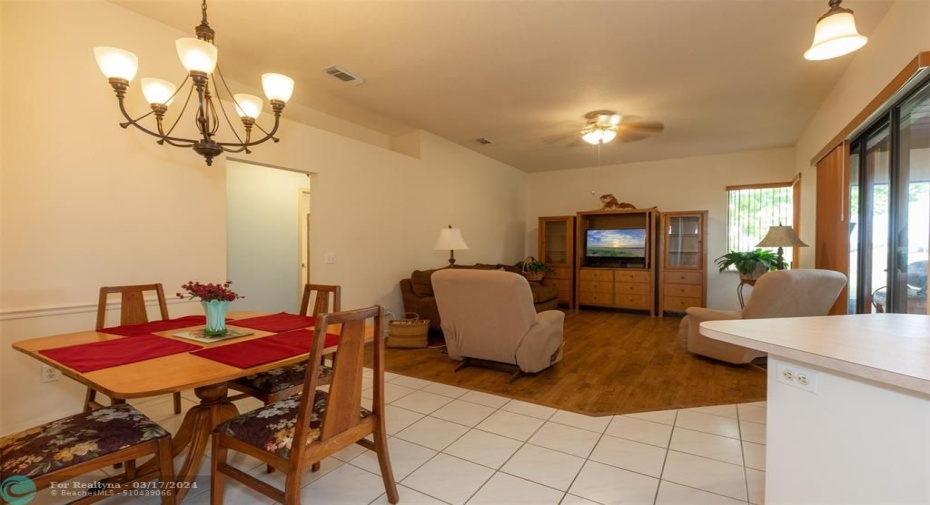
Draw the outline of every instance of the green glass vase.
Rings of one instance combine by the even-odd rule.
[[[230,302],[225,300],[201,301],[206,318],[206,324],[203,332],[204,336],[221,336],[227,334],[226,321],[226,316]]]

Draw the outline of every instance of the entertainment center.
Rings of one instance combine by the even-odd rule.
[[[661,213],[654,208],[644,209],[600,210],[579,212],[573,216],[539,217],[539,257],[555,269],[551,277],[559,287],[559,299],[575,310],[585,306],[647,311],[651,316],[672,312],[680,313],[690,306],[706,306],[706,211],[694,211]]]

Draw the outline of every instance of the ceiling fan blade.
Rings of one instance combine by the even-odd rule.
[[[618,131],[633,131],[642,132],[647,134],[658,133],[664,130],[664,125],[662,122],[654,121],[645,121],[641,122],[621,122],[618,126]]]
[[[540,137],[542,141],[547,144],[557,146],[571,146],[576,145],[578,141],[581,141],[581,136],[580,131],[569,131]]]

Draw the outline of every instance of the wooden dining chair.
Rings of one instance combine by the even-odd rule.
[[[38,491],[49,487],[54,483],[70,483],[78,476],[121,463],[126,471],[95,488],[68,490],[75,491],[88,491],[86,495],[68,503],[77,504],[93,503],[119,494],[123,490],[139,489],[137,483],[156,479],[165,484],[146,488],[160,492],[162,505],[175,504],[175,488],[168,485],[175,483],[170,433],[130,405],[124,403],[74,415],[38,426],[0,440],[0,473],[3,479],[2,503],[26,503],[32,499],[10,500],[20,484],[26,491]],[[142,473],[135,463],[136,459],[154,455],[152,470]]]
[[[300,395],[267,405],[224,422],[214,429],[212,451],[211,504],[222,504],[226,477],[230,477],[286,505],[300,504],[301,479],[306,468],[317,465],[326,457],[354,443],[376,452],[389,503],[398,503],[398,494],[391,467],[385,427],[384,378],[384,306],[374,306],[369,308],[321,315],[316,326],[310,352],[309,370]],[[253,456],[285,474],[284,490],[279,489],[229,464],[228,455],[230,450]],[[320,362],[327,325],[340,324],[339,352],[334,360],[332,381],[328,391],[318,391]],[[373,363],[373,400],[371,410],[362,408],[363,367],[365,359],[365,341],[368,321],[373,321],[374,338]],[[373,441],[366,440],[367,435],[373,435]]]
[[[254,397],[267,405],[300,393],[305,381],[307,362],[297,364],[243,377],[229,382],[228,388],[244,394],[232,396],[230,400],[237,400],[246,397]],[[341,312],[341,287],[336,285],[306,284],[304,290],[301,303],[300,314],[318,317],[322,314],[329,312],[332,305],[332,312]],[[318,385],[328,385],[332,374],[332,368],[325,366],[321,366]],[[312,312],[307,312],[311,307],[312,300]]]
[[[118,286],[106,286],[100,288],[95,329],[99,331],[106,327],[107,308],[109,295],[114,294],[120,294],[120,326],[148,323],[149,320],[144,296],[146,292],[156,292],[159,309],[160,319],[165,320],[169,318],[165,295],[162,284],[155,284]],[[97,391],[88,386],[85,398],[84,412],[103,406],[96,399]],[[181,413],[181,395],[176,391],[173,395],[174,411],[176,415]],[[121,403],[121,399],[114,402]]]

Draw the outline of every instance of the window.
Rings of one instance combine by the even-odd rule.
[[[791,182],[735,186],[727,187],[728,203],[727,251],[752,251],[765,236],[771,226],[781,225],[792,226],[798,233],[798,224],[796,218],[799,201],[800,174]],[[792,248],[785,248],[784,253],[785,262],[791,266],[795,253]]]

